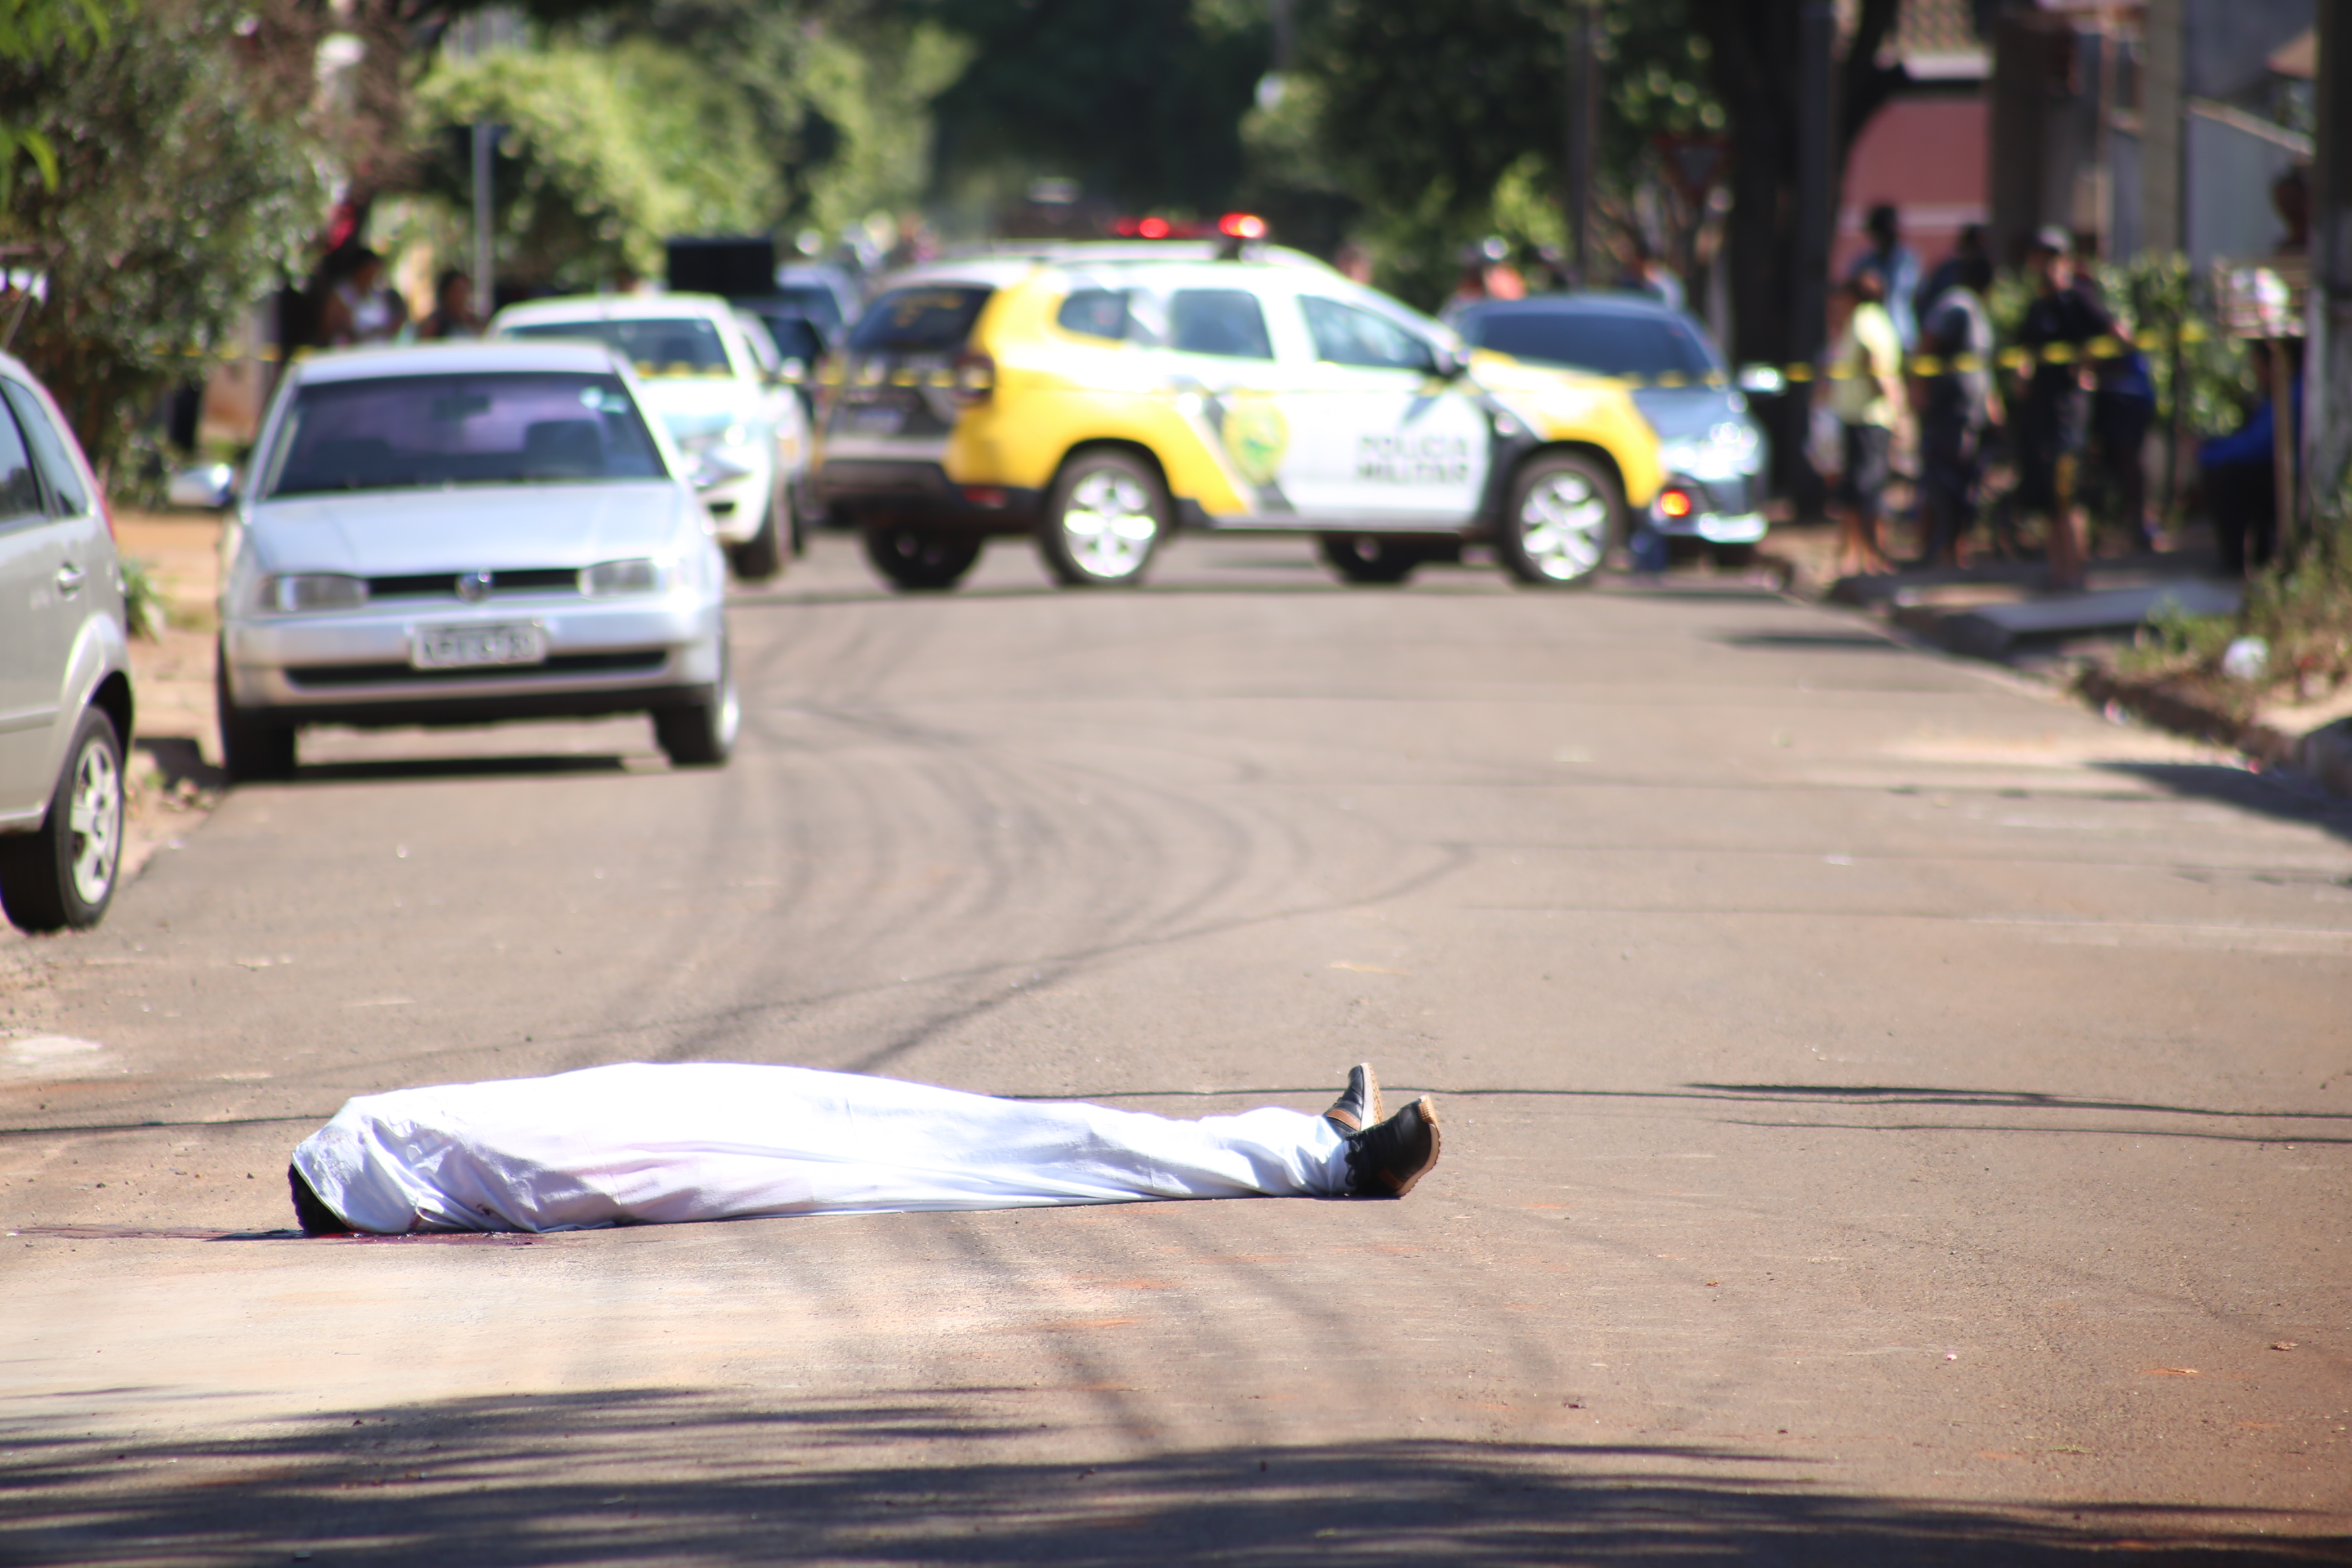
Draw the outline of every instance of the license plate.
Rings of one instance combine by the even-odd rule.
[[[534,622],[421,627],[415,633],[412,647],[412,666],[420,669],[432,668],[535,665],[544,663],[547,656],[544,629]]]
[[[849,430],[855,434],[873,436],[893,436],[900,430],[904,416],[903,410],[890,407],[852,409],[848,414]]]

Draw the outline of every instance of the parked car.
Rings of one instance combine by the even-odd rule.
[[[291,364],[268,413],[225,540],[217,701],[226,767],[237,781],[286,776],[294,769],[298,727],[319,722],[379,726],[650,712],[659,745],[677,765],[724,763],[740,717],[723,614],[725,563],[682,457],[647,409],[629,364],[599,342],[530,341],[342,352]]]
[[[124,587],[109,516],[95,477],[54,402],[21,363],[0,353],[0,902],[11,922],[30,932],[91,926],[102,918],[118,884],[124,809],[124,760],[134,721]]]
[[[1666,479],[1649,506],[1649,526],[1670,540],[1710,548],[1726,564],[1745,562],[1768,531],[1761,508],[1769,460],[1767,439],[1703,326],[1687,314],[1640,294],[1567,292],[1472,304],[1462,311],[1456,324],[1466,342],[1531,363],[1559,366],[1625,379],[1633,384],[1633,398],[1658,437]]]
[[[814,424],[817,413],[815,396],[820,376],[837,348],[842,332],[838,328],[829,331],[793,304],[770,300],[736,300],[738,312],[756,322],[764,333],[785,380],[798,391],[804,413]]]
[[[1136,583],[1175,530],[1309,535],[1335,571],[1353,583],[1399,583],[1425,561],[1458,559],[1466,542],[1490,542],[1506,568],[1529,584],[1567,585],[1589,581],[1622,531],[1625,506],[1650,504],[1660,480],[1655,436],[1620,384],[1490,355],[1471,361],[1448,329],[1304,256],[1276,251],[1227,260],[1115,244],[930,265],[893,279],[852,329],[822,427],[816,489],[836,520],[857,522],[876,569],[903,588],[951,586],[992,534],[1034,534],[1052,574],[1066,585]]]
[[[715,296],[680,294],[649,298],[628,296],[556,299],[508,308],[489,323],[492,339],[585,338],[607,344],[634,363],[645,403],[665,425],[679,449],[704,466],[702,489],[713,528],[740,577],[762,582],[782,570],[785,551],[794,537],[793,504],[810,453],[807,416],[795,392],[761,361],[748,327],[730,302]]]
[[[862,289],[847,270],[824,263],[789,263],[777,268],[774,300],[814,320],[830,339],[835,339],[860,316],[863,303]]]

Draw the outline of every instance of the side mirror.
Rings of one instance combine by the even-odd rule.
[[[1737,374],[1737,384],[1741,391],[1760,395],[1777,395],[1786,391],[1787,380],[1782,372],[1772,366],[1759,363],[1741,366]]]
[[[235,503],[239,476],[235,467],[224,463],[194,467],[179,471],[170,479],[167,491],[170,505],[182,508],[218,510]]]
[[[1432,345],[1433,363],[1433,374],[1444,380],[1455,380],[1465,374],[1469,367],[1467,355],[1448,343],[1438,343]]]

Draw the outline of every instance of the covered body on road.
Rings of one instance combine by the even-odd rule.
[[[1232,1196],[1401,1195],[1436,1158],[1434,1114],[1424,1100],[1398,1115],[1402,1128],[1376,1127],[1377,1092],[1367,1068],[1331,1110],[1318,1117],[1275,1106],[1186,1121],[1080,1102],[1013,1100],[893,1079],[782,1066],[623,1063],[538,1079],[414,1089],[356,1098],[295,1151],[296,1201],[307,1229],[337,1229],[308,1207],[315,1200],[349,1228],[378,1234],[456,1230],[533,1232],[768,1215],[977,1209]],[[1398,1171],[1391,1143],[1425,1142],[1414,1168]]]

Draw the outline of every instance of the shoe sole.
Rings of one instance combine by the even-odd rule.
[[[1430,1133],[1430,1145],[1427,1158],[1418,1168],[1397,1185],[1391,1195],[1400,1199],[1408,1194],[1423,1176],[1436,1165],[1442,1151],[1442,1131],[1433,1100],[1425,1095],[1414,1101]]]

